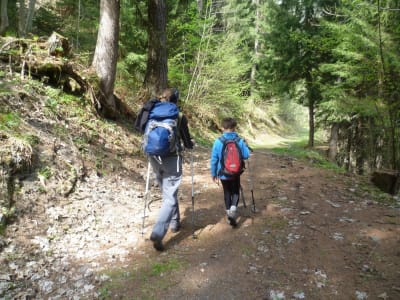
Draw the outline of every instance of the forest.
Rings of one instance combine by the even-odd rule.
[[[400,187],[400,0],[146,0],[0,0],[0,299],[358,299],[398,299],[400,295],[399,277]],[[162,199],[157,185],[150,178],[150,167],[141,148],[142,137],[134,128],[134,120],[145,102],[156,97],[167,87],[179,89],[179,108],[187,118],[195,147],[183,153],[183,175],[179,193],[182,227],[178,233],[167,231],[164,252],[153,251],[149,238]],[[253,147],[240,184],[237,227],[233,229],[226,221],[221,187],[210,179],[210,156],[212,142],[222,133],[221,121],[232,116],[238,121],[238,133]]]
[[[182,108],[202,123],[202,127],[212,129],[224,115],[231,115],[255,124],[266,119],[257,115],[257,107],[271,115],[277,115],[289,123],[297,121],[302,112],[298,105],[307,108],[308,147],[315,146],[315,132],[322,131],[329,146],[329,158],[350,171],[362,174],[378,169],[400,170],[400,93],[398,84],[400,68],[399,43],[400,6],[398,1],[204,1],[68,1],[22,1],[2,1],[1,20],[1,32],[3,36],[35,40],[56,32],[68,39],[71,50],[69,55],[86,68],[94,66],[100,79],[104,105],[111,110],[123,110],[120,104],[117,109],[115,102],[119,99],[134,111],[143,100],[157,93],[167,86],[178,86],[184,96]]]

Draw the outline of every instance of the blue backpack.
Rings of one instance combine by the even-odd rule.
[[[175,103],[168,102],[157,102],[149,113],[149,117],[145,129],[143,140],[143,149],[145,153],[151,156],[166,156],[172,153],[177,153],[179,149],[178,125],[179,121],[179,110]]]

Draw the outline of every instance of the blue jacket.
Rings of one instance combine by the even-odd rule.
[[[230,178],[230,177],[223,175],[219,176],[219,173],[221,169],[221,160],[223,144],[220,140],[219,138],[215,140],[215,141],[212,148],[210,168],[211,170],[211,176],[214,177],[220,177],[220,179],[225,180]],[[239,143],[238,143],[241,150],[243,159],[248,159],[250,156],[250,151],[243,139],[240,139]],[[239,136],[236,132],[226,132],[222,135],[227,139],[233,139]]]

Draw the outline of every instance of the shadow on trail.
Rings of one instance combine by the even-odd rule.
[[[251,211],[249,204],[245,209],[240,202],[238,213],[237,226],[233,227],[229,225],[226,216],[223,206],[222,199],[221,197],[221,204],[217,204],[207,208],[201,208],[195,209],[194,216],[194,225],[192,217],[193,212],[191,207],[186,207],[182,221],[182,227],[180,231],[172,236],[168,234],[165,238],[165,246],[167,251],[175,246],[180,244],[188,239],[195,240],[201,239],[204,236],[217,230],[222,227],[225,230],[238,230],[243,227],[245,223],[249,221],[252,223],[258,214]]]
[[[194,214],[194,223],[193,220],[193,212],[191,207],[186,207],[186,208],[183,214],[182,223],[182,228],[178,233],[171,237],[166,236],[165,241],[165,245],[167,249],[175,245],[179,245],[183,241],[189,238],[197,239],[205,229],[215,226],[221,222],[221,218],[223,218],[223,213],[222,209],[220,205],[215,205],[208,208],[201,208],[195,209]]]

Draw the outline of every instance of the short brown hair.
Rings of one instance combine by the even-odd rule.
[[[237,121],[233,118],[229,117],[228,118],[224,118],[222,121],[222,127],[225,129],[231,129],[231,130],[235,129],[237,125]]]
[[[169,102],[176,103],[178,102],[179,98],[179,92],[177,88],[165,88],[162,93],[159,97],[160,101],[162,99],[164,99]]]

